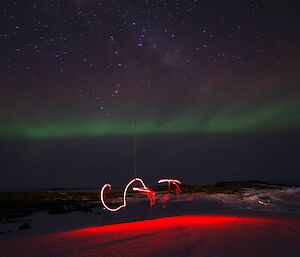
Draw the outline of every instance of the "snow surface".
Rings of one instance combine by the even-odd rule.
[[[12,257],[24,256],[41,257],[67,256],[71,257],[84,256],[90,257],[103,256],[111,257],[126,256],[170,256],[174,257],[181,256],[201,257],[208,256],[228,256],[232,257],[237,256],[292,257],[300,257],[300,223],[298,219],[269,218],[226,216],[217,215],[213,216],[199,215],[195,216],[181,216],[111,225],[99,226],[65,232],[59,232],[16,240],[11,240],[0,243],[1,256]]]
[[[300,256],[300,187],[290,188],[256,189],[244,188],[242,194],[209,194],[201,193],[181,195],[179,199],[173,198],[165,204],[163,200],[163,193],[159,194],[157,202],[153,208],[149,208],[148,199],[140,198],[129,198],[128,207],[117,213],[111,213],[102,209],[100,205],[90,213],[78,211],[64,214],[50,215],[45,212],[39,212],[11,223],[0,224],[0,231],[13,231],[0,236],[0,256],[7,257],[39,256],[43,257],[66,256],[74,257],[81,256],[107,256],[111,257],[118,256],[215,256],[219,257],[226,256],[264,256],[269,257],[273,256],[296,257]],[[27,221],[31,226],[29,230],[18,231],[18,226]],[[224,217],[234,218],[225,222],[219,222]],[[115,199],[115,205],[123,199]],[[171,221],[172,217],[181,219]]]

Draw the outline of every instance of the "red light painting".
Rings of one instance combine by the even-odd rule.
[[[100,200],[105,209],[109,211],[114,212],[118,211],[123,208],[127,207],[127,198],[126,200],[128,190],[131,185],[137,182],[138,182],[143,186],[139,187],[133,187],[132,191],[140,192],[144,194],[145,196],[149,198],[150,203],[150,207],[152,207],[155,203],[156,199],[156,195],[154,191],[146,186],[143,180],[139,178],[135,178],[128,182],[123,192],[123,203],[119,206],[115,208],[108,207],[106,203],[105,204],[104,195],[105,190],[107,187],[110,192],[112,187],[110,184],[106,184],[101,188],[100,193]],[[168,183],[168,190],[171,191],[171,184],[175,186],[175,190],[177,197],[181,191],[181,190],[179,186],[181,183],[180,181],[176,179],[172,179],[168,178],[169,179],[162,179],[158,180],[158,184],[164,183]],[[169,195],[165,195],[164,197],[164,201],[166,201],[169,199]]]

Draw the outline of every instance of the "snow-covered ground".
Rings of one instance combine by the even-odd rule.
[[[214,215],[200,215],[170,217],[111,225],[96,226],[65,232],[58,232],[15,240],[10,240],[0,243],[1,256],[12,257],[30,256],[35,257],[49,257],[68,256],[72,257],[83,256],[89,257],[104,256],[110,257],[129,256],[170,256],[174,257],[185,256],[192,256],[199,257],[210,256],[223,257],[228,256],[232,257],[236,256],[277,257],[298,257],[300,253],[300,224],[299,219],[249,217]]]
[[[148,198],[132,196],[128,198],[128,206],[116,213],[109,212],[101,207],[99,202],[90,212],[75,211],[62,214],[51,215],[44,211],[34,213],[28,216],[0,224],[0,231],[4,232],[0,237],[0,256],[43,256],[47,257],[58,256],[184,256],[284,256],[300,256],[300,187],[277,187],[260,189],[244,188],[238,193],[203,193],[181,194],[178,200],[173,194],[168,202],[164,202],[166,192],[158,192],[156,204],[150,209]],[[30,224],[30,228],[21,231],[17,228],[24,223]],[[118,205],[123,198],[115,198],[111,204]]]

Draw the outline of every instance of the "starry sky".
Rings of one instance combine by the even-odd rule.
[[[1,152],[9,155],[9,161],[17,156],[30,162],[37,157],[24,157],[22,153],[34,145],[39,149],[32,152],[43,152],[43,161],[49,148],[41,143],[57,145],[63,142],[83,142],[88,147],[90,140],[108,140],[112,137],[128,138],[122,144],[130,149],[130,138],[136,133],[142,137],[154,138],[153,148],[172,135],[174,145],[179,136],[197,148],[205,137],[214,138],[203,145],[206,149],[210,143],[215,146],[225,143],[217,140],[220,135],[237,141],[234,135],[252,138],[254,134],[272,135],[276,133],[281,134],[277,147],[287,149],[292,135],[297,134],[300,128],[300,94],[299,81],[300,59],[299,7],[295,1],[183,0],[59,0],[21,1],[5,0],[0,2],[0,134]],[[25,170],[34,169],[26,162],[19,161]],[[11,164],[5,163],[3,169],[16,171],[19,167],[9,168]],[[288,157],[282,157],[284,168],[289,161]],[[192,135],[203,138],[199,141],[190,139]],[[236,145],[233,155],[240,151]],[[94,155],[100,149],[94,147]],[[182,166],[191,161],[182,161]],[[256,146],[263,144],[259,139]],[[202,165],[194,164],[197,169]],[[176,152],[169,159],[175,158]],[[115,144],[109,144],[112,149]],[[191,147],[190,152],[196,151]]]

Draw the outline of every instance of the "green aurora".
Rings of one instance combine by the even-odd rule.
[[[230,133],[279,131],[296,130],[300,128],[300,109],[298,103],[284,107],[261,108],[257,110],[245,112],[238,114],[227,111],[220,112],[214,115],[206,115],[179,117],[167,119],[137,119],[136,132],[140,135],[188,134],[191,133]],[[104,136],[133,135],[135,132],[133,119],[123,120],[118,120],[108,119],[104,121],[93,119],[87,120],[69,120],[61,122],[21,122],[9,123],[5,126],[0,126],[0,138],[15,138],[44,139],[68,137],[93,137]]]

